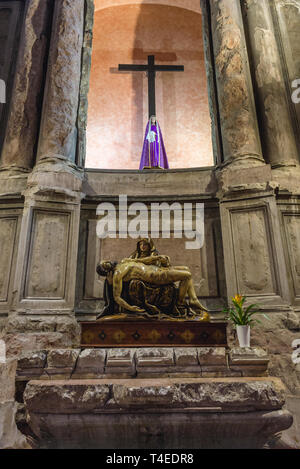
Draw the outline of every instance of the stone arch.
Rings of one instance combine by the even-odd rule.
[[[108,7],[124,5],[137,4],[143,4],[162,5],[178,7],[199,13],[201,13],[200,0],[94,0],[95,7],[95,11],[99,11]]]

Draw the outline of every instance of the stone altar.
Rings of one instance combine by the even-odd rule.
[[[35,435],[39,447],[52,448],[216,448],[260,448],[277,433],[291,426],[292,416],[287,410],[283,410],[284,400],[284,387],[280,379],[269,377],[267,371],[269,358],[263,349],[226,349],[221,347],[159,348],[152,347],[140,349],[61,349],[37,352],[19,360],[17,374],[17,393],[20,404],[26,410],[27,424]]]

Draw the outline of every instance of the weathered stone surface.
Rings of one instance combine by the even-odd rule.
[[[124,348],[126,349],[117,348],[119,349],[110,349],[107,351],[107,355],[106,366],[109,367],[129,367],[133,366],[133,361],[135,353],[135,349]]]
[[[175,360],[175,364],[179,366],[192,366],[199,365],[198,359],[197,350],[196,348],[188,348],[190,347],[182,348],[176,347],[174,350]]]
[[[229,354],[230,358],[230,363],[236,365],[267,365],[269,361],[268,353],[263,349],[259,347],[255,348],[254,347],[246,348],[234,347],[236,348],[231,349]]]
[[[15,379],[17,364],[17,360],[11,359],[7,359],[5,363],[0,363],[0,449],[24,449],[29,447],[24,436],[17,429],[15,421],[16,408],[15,397]]]
[[[166,380],[161,379],[157,381],[149,380],[149,384],[147,386],[147,379],[143,382],[136,380],[136,382],[132,382],[119,384],[113,384],[113,393],[114,399],[117,405],[122,408],[134,409],[141,408],[166,408],[171,406],[175,399],[176,388]]]
[[[77,345],[80,337],[80,327],[74,317],[70,316],[57,317],[53,311],[53,315],[42,316],[38,315],[33,316],[13,314],[9,316],[3,335],[7,344],[7,354],[20,357],[26,356],[29,352],[43,350],[47,350],[53,348],[60,348]]]
[[[249,65],[246,54],[246,42],[240,5],[236,0],[214,0],[211,5],[212,24],[217,83],[224,156],[225,160],[240,160],[241,164],[249,159],[255,164],[263,161],[252,87]]]
[[[283,432],[281,437],[282,441],[286,444],[288,448],[300,449],[300,395],[296,396],[288,395],[286,397],[286,402],[285,409],[289,411],[293,416],[293,425],[287,430]]]
[[[256,91],[257,101],[259,105],[261,129],[264,135],[263,142],[265,159],[274,166],[296,164],[299,160],[295,136],[291,119],[288,103],[289,96],[287,96],[280,54],[277,44],[271,11],[270,2],[266,0],[257,1],[247,0],[244,3],[246,13],[245,20],[251,33],[249,35],[250,47],[254,70],[254,80]]]
[[[274,379],[242,379],[209,379],[121,380],[88,380],[52,382],[31,381],[27,385],[24,396],[29,418],[30,427],[41,440],[47,435],[46,447],[107,447],[130,448],[138,444],[138,448],[159,447],[193,448],[218,447],[262,447],[270,436],[289,427],[293,421],[289,412],[280,410],[284,401],[281,381]]]
[[[15,377],[17,366],[17,360],[9,359],[4,363],[0,363],[0,402],[4,402],[14,400],[15,390]]]
[[[263,409],[267,410],[280,409],[284,403],[284,389],[281,384],[280,380],[241,378],[207,379],[203,378],[197,379],[182,379],[142,380],[130,381],[123,384],[113,384],[113,393],[115,402],[123,408],[130,408],[165,407],[169,408],[184,407],[217,407],[223,411],[240,410],[246,411]]]
[[[165,348],[143,348],[137,350],[136,355],[136,359],[137,367],[154,366],[160,365],[161,366],[167,366],[174,365],[174,354],[173,349]]]
[[[294,331],[300,331],[300,314],[292,313],[288,313],[285,321],[285,325],[289,330]]]
[[[59,0],[55,5],[54,18],[49,55],[47,80],[45,94],[38,152],[38,159],[46,155],[60,155],[74,161],[76,149],[76,127],[81,69],[81,61],[83,38],[83,30],[84,0]]]
[[[45,351],[39,351],[34,353],[33,353],[26,356],[18,360],[18,370],[24,370],[28,369],[39,368],[40,369],[44,367],[46,362],[47,354]]]
[[[17,357],[21,357],[31,351],[44,350],[66,346],[71,344],[67,344],[66,338],[63,334],[54,332],[44,333],[32,333],[26,332],[28,333],[6,334],[4,335],[7,346],[7,352],[8,356]]]
[[[74,380],[68,381],[32,381],[27,384],[24,394],[24,401],[29,412],[52,413],[83,413],[93,411],[104,406],[109,398],[109,385],[101,380],[84,380],[80,381]]]
[[[291,354],[282,353],[278,355],[273,355],[269,365],[269,375],[281,378],[284,383],[292,394],[300,395],[300,370],[297,370],[297,365],[292,363]]]
[[[81,373],[92,374],[96,376],[103,373],[106,355],[106,351],[101,349],[86,349],[81,351],[77,361],[76,369],[74,370],[75,374]]]
[[[51,20],[51,2],[47,0],[42,1],[38,0],[29,0],[25,19],[23,40],[20,45],[19,56],[15,77],[13,96],[10,106],[10,112],[2,154],[1,166],[6,167],[24,169],[32,168],[35,156],[34,152],[36,147],[40,112],[44,70],[47,47],[49,40],[49,35]]]
[[[80,87],[80,91],[77,126],[78,130],[78,162],[79,166],[84,166],[84,161],[86,153],[86,132],[88,109],[88,95],[90,83],[90,73],[92,53],[93,26],[94,20],[94,0],[87,0],[85,3],[86,7],[85,12],[83,45],[82,58],[82,69]]]
[[[31,449],[27,441],[25,436],[18,431],[15,421],[15,416],[17,408],[14,401],[0,402],[0,449]]]
[[[226,366],[226,353],[225,348],[221,347],[220,348],[214,347],[204,347],[202,348],[197,348],[199,362],[201,367],[204,367],[212,365],[219,366]]]
[[[69,414],[67,420],[65,415],[53,414],[30,414],[30,427],[40,439],[43,448],[100,448],[133,449],[140,448],[151,449],[155,448],[182,449],[193,449],[260,448],[275,434],[289,427],[292,421],[292,415],[286,411],[227,413],[198,412],[194,414],[185,411],[178,413],[158,411],[151,413],[140,412],[133,415],[129,413],[118,413],[102,414]],[[43,440],[47,434],[47,441]]]
[[[47,361],[47,367],[50,368],[69,368],[73,369],[75,365],[75,363],[79,355],[80,351],[79,349],[54,349],[56,350],[51,350],[48,352]]]

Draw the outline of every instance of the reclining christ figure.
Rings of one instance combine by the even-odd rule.
[[[191,318],[209,322],[210,317],[207,311],[198,299],[194,287],[191,273],[189,268],[184,266],[171,266],[169,257],[158,254],[151,240],[143,239],[138,242],[137,249],[130,258],[125,258],[119,263],[108,261],[102,261],[97,268],[98,273],[107,278],[106,291],[106,300],[112,300],[119,306],[118,310],[153,317],[162,317],[162,313],[170,317],[183,318]],[[99,317],[101,318],[109,313],[114,314],[115,310],[109,303]],[[179,289],[173,284],[179,281]]]

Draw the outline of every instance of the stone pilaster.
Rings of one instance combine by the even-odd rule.
[[[299,163],[296,141],[288,105],[288,98],[285,87],[280,55],[277,45],[271,13],[270,4],[269,0],[243,0],[243,5],[245,20],[248,26],[248,37],[251,50],[252,60],[255,74],[253,74],[258,102],[261,127],[262,143],[265,157],[272,167],[289,166],[294,166]]]
[[[27,180],[27,188],[22,192],[25,199],[21,226],[14,284],[14,292],[6,330],[8,334],[12,327],[20,333],[20,338],[24,332],[32,343],[38,342],[49,347],[53,342],[76,343],[78,328],[74,312],[80,210],[81,200],[83,196],[81,192],[83,173],[75,164],[75,157],[77,142],[77,121],[84,23],[84,0],[56,0],[55,5],[41,123],[37,161]],[[63,337],[52,337],[59,330]],[[52,322],[50,326],[48,320],[52,315]],[[45,332],[48,337],[41,337]]]
[[[77,142],[77,130],[76,126],[78,109],[79,95],[84,24],[84,0],[57,0],[55,4],[54,17],[49,56],[47,77],[45,91],[37,159],[39,161],[48,157],[61,157],[74,162],[75,158]]]
[[[240,0],[210,0],[211,17],[218,97],[223,148],[225,163],[233,163],[245,166],[263,164],[263,160],[251,78],[247,54],[246,41],[240,4]]]

